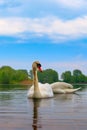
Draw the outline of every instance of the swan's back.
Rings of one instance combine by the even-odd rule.
[[[52,89],[56,88],[54,89],[58,88],[57,89],[59,88],[60,89],[67,89],[65,88],[69,89],[67,88],[73,88],[73,86],[71,84],[63,82],[56,82],[51,84]]]
[[[38,83],[39,88],[41,95],[42,98],[46,98],[53,97],[53,92],[51,87],[48,83],[42,84],[43,83]],[[28,98],[33,98],[34,92],[34,85],[32,85],[27,94]]]

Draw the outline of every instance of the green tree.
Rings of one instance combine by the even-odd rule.
[[[27,70],[15,70],[12,68],[8,66],[4,66],[0,68],[0,83],[3,84],[7,84],[20,82],[20,81],[28,79],[28,74]]]
[[[68,82],[68,83],[72,82],[72,76],[70,71],[64,71],[66,72],[62,73],[61,78],[62,78],[64,82]]]
[[[0,68],[0,83],[5,84],[9,84],[11,82],[12,78],[13,75],[15,70],[8,66],[4,66]]]
[[[73,76],[80,76],[82,74],[81,70],[76,69],[76,70],[73,71]]]
[[[9,73],[3,72],[1,74],[1,84],[9,84],[10,82],[10,78],[8,74]]]
[[[16,81],[20,81],[28,79],[28,74],[27,70],[16,70],[15,75],[15,79]]]
[[[32,80],[33,78],[33,74],[31,69],[29,72],[29,76]]]
[[[86,76],[83,74],[82,74],[81,70],[76,69],[76,70],[73,71],[73,79],[74,83],[81,83],[82,81],[82,83],[86,81]]]
[[[38,78],[41,83],[51,83],[59,81],[58,80],[58,74],[55,70],[49,69],[44,70],[41,74],[41,72],[38,72]]]

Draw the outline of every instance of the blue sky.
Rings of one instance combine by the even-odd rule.
[[[43,69],[51,68],[55,70],[61,75],[61,73],[68,70],[72,71],[75,69],[79,69],[85,74],[87,74],[87,20],[87,0],[33,0],[0,0],[0,66],[7,65],[8,65],[16,69],[25,69],[30,70],[33,61],[38,60],[41,62]]]

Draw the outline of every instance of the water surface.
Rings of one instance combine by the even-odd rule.
[[[79,91],[75,94],[57,94],[53,97],[55,98],[43,99],[35,100],[31,99],[27,99],[27,91],[28,87],[9,85],[11,86],[0,86],[0,129],[3,130],[40,130],[38,129],[45,130],[87,130],[87,87],[85,84],[83,89]]]

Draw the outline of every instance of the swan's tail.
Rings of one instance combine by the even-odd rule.
[[[82,88],[80,86],[79,88],[73,89],[65,89],[65,93],[74,93]]]

